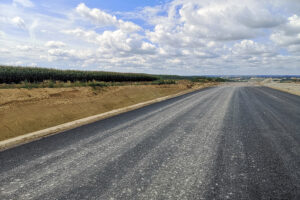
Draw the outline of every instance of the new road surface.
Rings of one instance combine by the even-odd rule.
[[[84,126],[14,148],[0,152],[0,199],[101,199],[236,199],[300,199],[300,97],[268,88],[263,87],[227,85],[198,91],[158,103]]]

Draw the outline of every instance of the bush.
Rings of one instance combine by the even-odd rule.
[[[89,82],[88,85],[89,86],[93,88],[100,87],[105,87],[109,86],[109,84],[102,82]]]
[[[192,80],[192,82],[199,82],[203,83],[208,82],[226,82],[229,80],[218,77],[194,77]]]
[[[157,85],[173,84],[176,84],[176,81],[174,80],[156,80],[158,81],[153,81],[152,84]]]

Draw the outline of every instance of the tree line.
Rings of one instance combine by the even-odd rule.
[[[31,82],[42,82],[46,80],[61,81],[65,82],[69,81],[73,82],[78,81],[84,82],[89,81],[94,81],[115,82],[132,82],[149,81],[153,81],[158,79],[157,77],[150,75],[146,74],[130,73],[108,72],[98,71],[88,71],[66,70],[51,69],[45,68],[23,67],[0,66],[0,83],[8,83],[6,84],[15,83],[19,83],[24,81]]]

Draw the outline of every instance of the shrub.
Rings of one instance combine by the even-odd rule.
[[[174,80],[156,80],[158,81],[153,81],[152,84],[157,85],[173,84],[176,84],[176,81]]]

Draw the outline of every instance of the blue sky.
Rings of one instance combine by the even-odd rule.
[[[108,0],[104,0],[96,1],[90,0],[88,1],[84,1],[87,6],[95,8],[100,8],[105,10],[114,11],[125,12],[130,11],[134,11],[137,9],[142,8],[148,6],[154,6],[162,4],[167,1],[157,0],[128,0],[124,1],[116,0],[112,0],[106,1]],[[56,1],[52,1],[60,4],[62,2],[66,5],[73,7],[76,7],[78,4],[83,2],[82,0],[76,0],[71,2],[71,4],[69,0],[65,0],[61,1],[57,0]]]
[[[148,0],[130,0],[126,1],[116,0],[105,1],[63,0],[44,1],[24,0],[0,0],[0,64],[11,65],[50,67],[64,69],[94,70],[155,73],[164,74],[200,75],[215,74],[219,75],[238,74],[300,74],[300,2],[296,0],[276,0],[272,1],[264,0],[246,0],[242,2],[238,0]]]

